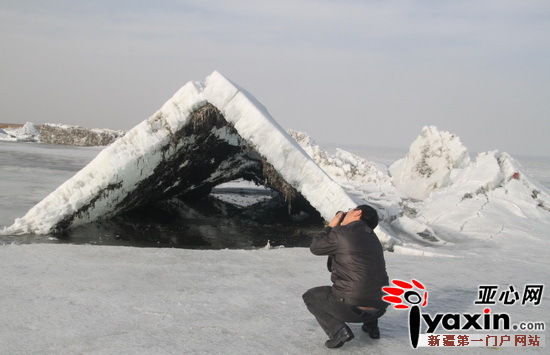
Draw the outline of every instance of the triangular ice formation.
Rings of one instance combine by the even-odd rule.
[[[357,203],[316,164],[290,136],[276,123],[264,107],[251,96],[215,71],[202,83],[190,82],[185,85],[152,116],[135,127],[104,150],[90,163],[31,209],[8,228],[8,233],[32,233],[43,234],[64,230],[74,226],[113,216],[141,205],[175,196],[207,194],[217,184],[237,178],[245,178],[268,186],[282,193],[291,209],[297,204],[304,209],[316,209],[324,219],[330,219],[336,211],[352,207]]]

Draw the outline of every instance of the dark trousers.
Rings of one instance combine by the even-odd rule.
[[[378,318],[385,314],[385,309],[377,309],[373,311],[363,311],[359,309],[354,305],[350,305],[337,299],[331,291],[331,286],[321,286],[310,289],[304,293],[302,297],[308,309],[315,317],[320,325],[328,336],[332,338],[340,329],[344,327],[346,322],[355,323],[372,323],[376,324]]]

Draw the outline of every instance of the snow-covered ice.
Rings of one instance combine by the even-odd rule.
[[[312,255],[307,248],[291,248],[246,250],[200,250],[34,244],[1,246],[0,251],[2,316],[0,320],[0,354],[48,354],[293,354],[327,354],[335,352],[324,348],[325,335],[303,303],[301,296],[308,288],[330,284],[325,258]],[[548,243],[498,243],[477,246],[455,258],[434,258],[386,253],[387,267],[390,278],[417,279],[424,283],[430,292],[429,312],[480,312],[483,307],[474,305],[478,284],[498,284],[506,287],[510,284],[520,287],[529,282],[547,282],[550,272]],[[380,321],[382,339],[375,341],[362,332],[359,324],[351,324],[356,337],[339,351],[346,354],[376,353],[380,354],[455,353],[457,349],[445,351],[409,348],[406,312],[390,309]],[[509,311],[514,321],[548,321],[550,298],[545,296],[540,306],[494,306],[494,311]],[[538,351],[499,349],[498,353],[544,353],[545,348]],[[491,349],[470,348],[463,351],[471,354],[487,354]]]
[[[98,154],[95,159],[32,208],[3,232],[10,234],[35,233],[44,234],[62,227],[66,228],[113,216],[137,203],[147,203],[147,196],[167,198],[196,187],[178,178],[186,169],[191,170],[190,159],[178,161],[181,153],[202,146],[194,134],[180,137],[180,133],[196,110],[208,103],[216,107],[231,126],[210,128],[209,134],[231,146],[239,147],[243,141],[252,146],[292,188],[300,193],[327,221],[339,210],[345,210],[358,204],[367,203],[378,209],[382,221],[376,231],[386,249],[401,253],[423,253],[427,255],[448,253],[438,248],[450,244],[458,248],[462,243],[472,238],[490,239],[508,235],[544,238],[550,226],[550,195],[546,188],[526,175],[519,163],[507,153],[495,151],[481,153],[473,158],[457,136],[432,126],[424,127],[404,158],[397,160],[387,167],[341,149],[332,154],[323,149],[304,133],[293,131],[285,132],[253,96],[215,71],[202,82],[188,82],[154,114]],[[234,165],[245,167],[247,162],[224,161],[203,182],[223,181],[224,174]],[[180,166],[164,179],[155,177],[161,165],[173,158]],[[149,194],[140,192],[141,186],[148,186]],[[149,187],[155,184],[160,187],[156,190]],[[136,194],[144,201],[136,201]]]
[[[69,145],[78,146],[106,146],[125,134],[125,132],[120,130],[103,129],[95,128],[90,129],[78,126],[55,123],[45,123],[40,126],[40,141],[44,143]]]
[[[75,210],[103,188],[123,177],[123,189],[107,198],[115,200],[154,169],[162,154],[158,148],[183,124],[192,110],[207,101],[215,105],[235,127],[241,137],[254,144],[260,153],[328,219],[335,210],[352,206],[361,200],[376,206],[382,218],[379,236],[386,248],[387,267],[390,278],[422,280],[430,292],[429,312],[480,312],[482,307],[474,304],[479,284],[522,287],[526,284],[549,284],[550,258],[548,235],[550,228],[550,201],[548,188],[550,164],[538,163],[527,169],[506,152],[492,151],[471,156],[457,136],[430,126],[423,129],[404,158],[388,166],[375,157],[361,156],[339,149],[330,154],[304,133],[292,131],[288,135],[253,97],[215,72],[203,83],[189,82],[158,111],[108,148],[71,148],[37,144],[0,143],[0,224],[5,224],[32,208],[3,233],[46,232],[59,216]],[[325,335],[303,303],[300,295],[310,287],[330,284],[324,258],[311,255],[307,248],[263,248],[256,250],[195,250],[52,244],[10,245],[0,245],[0,305],[0,354],[56,353],[126,354],[143,353],[311,354],[334,353],[324,348]],[[368,352],[387,354],[442,352],[441,348],[433,351],[410,349],[405,312],[390,309],[381,321],[382,339],[375,341],[362,334],[359,325],[351,326],[357,338],[343,347],[344,353],[361,354]],[[546,291],[540,306],[493,306],[492,310],[509,312],[514,321],[548,321],[550,299]],[[239,138],[222,128],[214,133],[231,143],[239,144]],[[505,353],[545,353],[543,349],[501,349]],[[484,354],[492,350],[472,347],[467,353]],[[104,212],[106,204],[98,203],[96,216]],[[533,171],[546,185],[529,175]],[[244,185],[240,182],[227,185],[232,188]],[[47,197],[49,190],[64,183]],[[90,164],[70,177],[91,160]]]
[[[238,206],[244,207],[251,206],[259,202],[268,200],[272,198],[276,192],[264,186],[259,186],[252,182],[241,179],[239,179],[220,184],[209,194],[218,199],[232,204]]]
[[[125,133],[124,131],[107,129],[98,129],[96,128],[90,129],[78,126],[54,123],[47,123],[36,125],[31,122],[27,122],[20,127],[0,129],[0,141],[13,142],[32,142],[52,144],[58,144],[78,146],[106,146]]]
[[[114,215],[128,206],[126,202],[139,184],[144,184],[156,171],[158,165],[181,153],[182,148],[196,144],[194,135],[184,137],[174,142],[174,136],[184,128],[190,115],[208,102],[221,111],[226,121],[230,123],[242,138],[267,160],[286,182],[304,196],[307,200],[324,218],[329,219],[338,211],[353,207],[356,203],[344,190],[327,175],[274,120],[263,106],[252,96],[232,83],[217,72],[213,72],[203,83],[188,82],[150,118],[139,124],[101,152],[94,160],[31,209],[8,228],[9,234],[32,233],[46,234],[60,225],[74,226]],[[231,143],[235,138],[218,132]],[[167,189],[166,194],[172,193]]]
[[[428,127],[424,127],[421,133],[411,145],[409,152],[406,157],[395,162],[389,168],[393,184],[407,197],[421,200],[429,196],[430,192],[436,189],[449,185],[450,174],[453,169],[462,168],[469,164],[469,157],[467,149],[463,145],[458,137],[448,132],[440,131],[434,126]]]
[[[8,141],[13,142],[17,141],[17,138],[3,129],[0,129],[0,141]]]
[[[547,187],[528,176],[521,165],[507,153],[495,151],[480,153],[472,160],[457,136],[431,126],[424,128],[419,136],[411,145],[406,157],[396,161],[388,167],[340,149],[332,154],[322,148],[303,132],[290,131],[292,135],[322,168],[352,196],[367,201],[378,209],[390,238],[381,237],[386,246],[405,253],[414,252],[411,247],[422,245],[426,251],[448,244],[453,244],[455,248],[472,238],[490,239],[511,236],[545,239],[550,228],[550,196]]]
[[[301,294],[310,287],[330,284],[324,258],[314,256],[305,248],[292,248],[249,250],[193,250],[52,244],[0,245],[0,298],[2,306],[0,321],[0,354],[44,353],[49,354],[129,354],[144,353],[167,354],[250,354],[326,354],[335,352],[324,349],[325,334],[302,303]],[[385,252],[390,278],[420,279],[430,292],[429,312],[479,312],[481,308],[473,304],[479,284],[513,285],[520,287],[527,283],[547,283],[550,270],[548,239],[509,234],[505,231],[499,238],[487,239],[473,238],[441,246],[443,253],[454,254],[453,258],[406,255]],[[26,210],[94,157],[100,149],[16,143],[0,143],[0,175],[3,183],[0,187],[0,224],[6,224]],[[384,354],[455,353],[457,349],[443,350],[411,349],[408,342],[406,313],[391,309],[380,321],[382,338],[376,342],[364,335],[357,324],[351,325],[356,338],[339,351],[348,354],[380,353]],[[546,293],[539,307],[525,306],[498,307],[493,309],[509,312],[515,321],[548,321],[550,300]],[[543,177],[550,171],[543,162],[533,162],[527,170]],[[496,350],[479,348],[462,350],[472,354],[485,354]],[[521,353],[545,353],[545,349],[535,350],[521,349]],[[518,353],[519,349],[496,349],[500,353]],[[367,151],[366,156],[377,162],[382,160]]]
[[[0,129],[0,141],[7,141],[30,142],[39,142],[40,130],[31,122],[26,122],[23,126],[15,128],[10,128]]]

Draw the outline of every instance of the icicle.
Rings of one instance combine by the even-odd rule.
[[[289,216],[291,215],[292,207],[292,199],[290,198],[287,199],[288,214]]]

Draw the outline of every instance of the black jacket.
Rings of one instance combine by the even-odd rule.
[[[343,298],[346,303],[362,306],[370,306],[379,308],[386,307],[387,303],[381,300],[382,294],[381,287],[388,285],[388,280],[382,246],[376,234],[362,221],[356,221],[344,226],[327,227],[317,236],[313,238],[310,248],[311,252],[316,255],[329,255],[328,266],[331,273],[332,291],[339,298]]]

